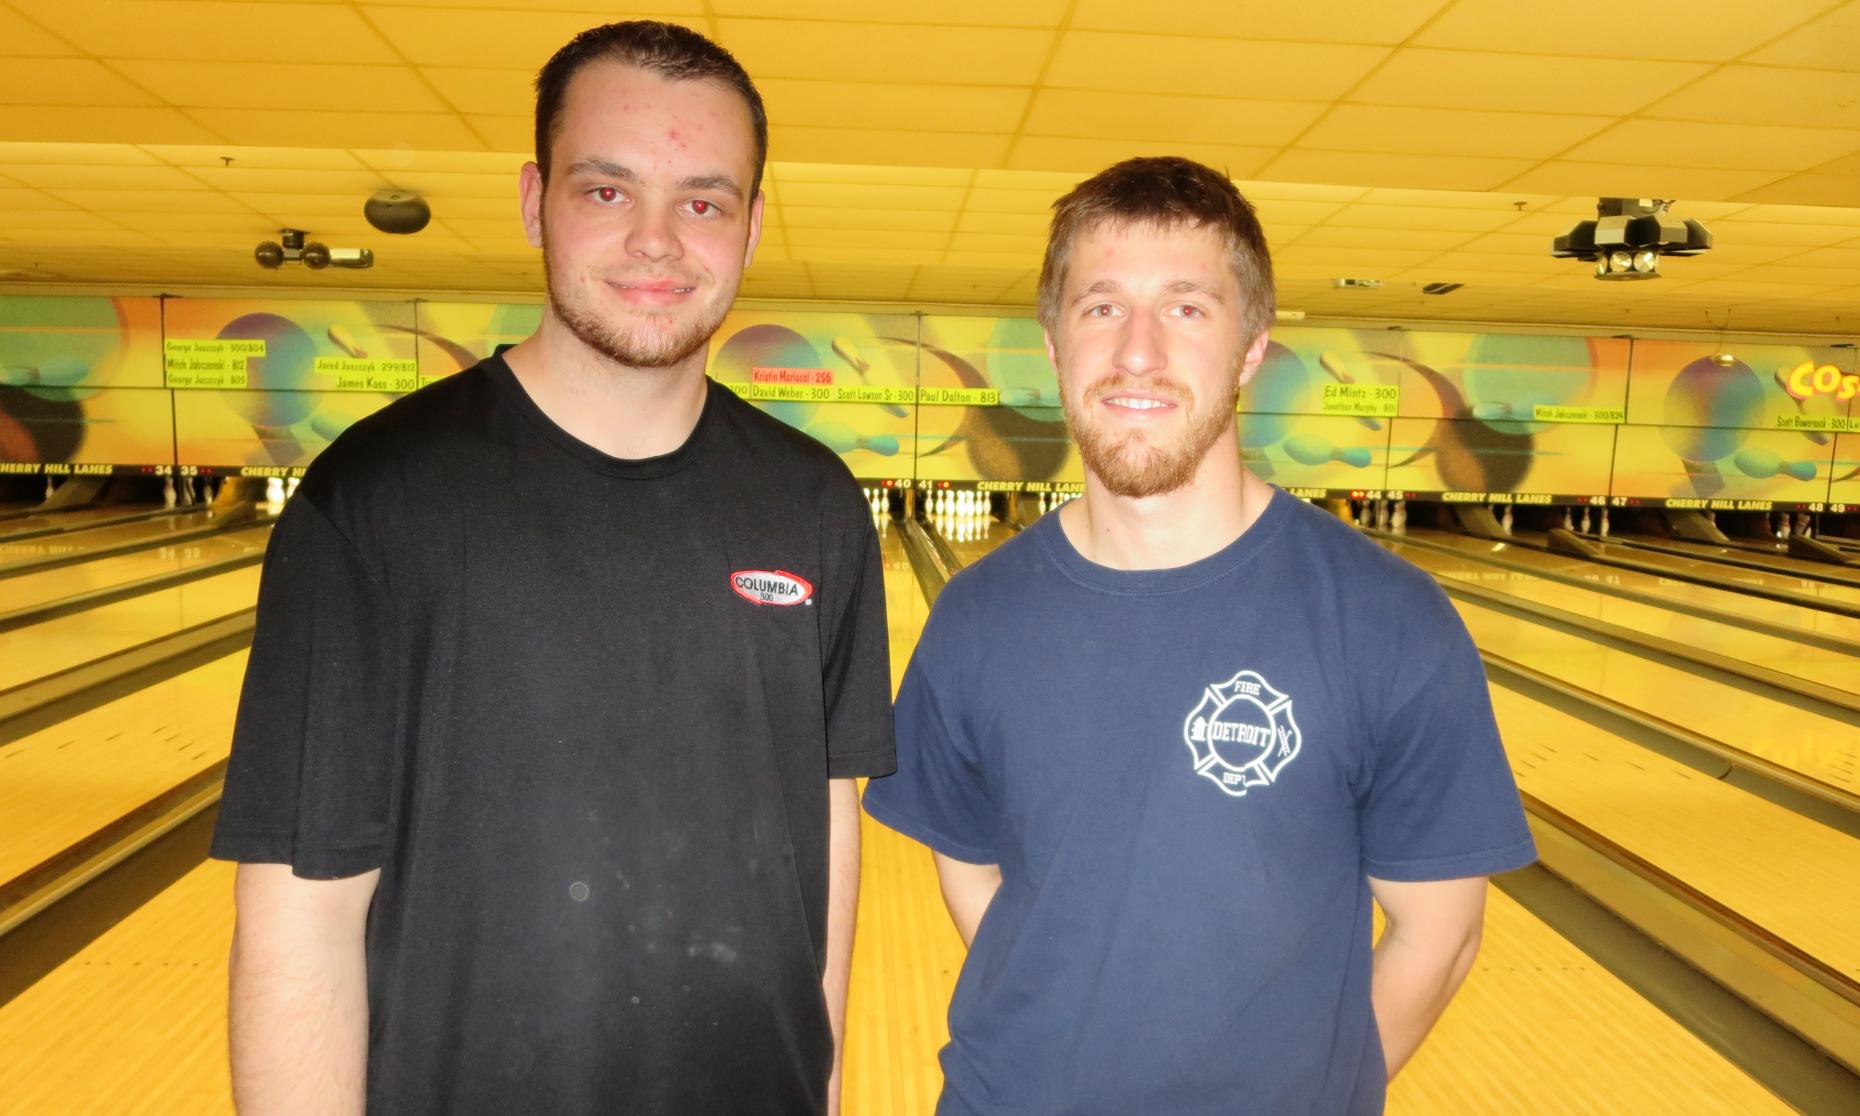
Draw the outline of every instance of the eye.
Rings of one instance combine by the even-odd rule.
[[[1104,318],[1112,316],[1115,312],[1115,307],[1110,304],[1100,303],[1088,307],[1085,312],[1086,318]]]
[[[1207,316],[1205,311],[1201,307],[1185,304],[1175,308],[1175,311],[1179,316],[1187,318],[1202,318]]]
[[[611,203],[617,201],[621,196],[620,191],[611,185],[595,187],[589,192],[598,201],[604,203]]]
[[[689,203],[693,213],[699,216],[705,216],[716,212],[718,207],[713,203],[704,199],[694,199]]]

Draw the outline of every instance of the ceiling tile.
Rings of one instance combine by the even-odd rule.
[[[21,211],[54,210],[70,210],[76,208],[72,204],[40,190],[8,187],[0,189],[0,213],[13,213]],[[5,222],[0,220],[0,229],[5,228]]]
[[[520,69],[423,66],[418,71],[445,99],[450,107],[461,112],[505,116],[518,116],[533,113],[535,104],[534,72]]]
[[[1741,200],[1829,206],[1860,206],[1860,175],[1830,175],[1809,173],[1786,177],[1739,195]]]
[[[827,183],[794,182],[784,184],[782,194],[785,204],[793,206],[830,206],[843,205],[854,208],[894,208],[933,210],[953,210],[961,204],[966,189],[959,186],[873,185],[849,183]]]
[[[1327,224],[1366,229],[1396,229],[1472,232],[1488,232],[1510,225],[1518,215],[1515,211],[1482,208],[1375,204],[1367,201],[1340,209],[1327,219]],[[1558,220],[1566,227],[1572,222],[1565,216]]]
[[[1489,190],[1513,178],[1531,166],[1530,160],[1452,156],[1437,156],[1315,151],[1293,148],[1273,160],[1257,173],[1273,178],[1357,185],[1383,184],[1403,187],[1469,190]]]
[[[910,84],[770,78],[757,80],[771,120],[783,126],[805,125],[860,129],[892,129],[907,123],[925,130],[944,132],[1013,132],[1027,105],[1029,89],[1003,86]]]
[[[516,176],[526,160],[523,155],[503,152],[457,152],[398,149],[375,150],[361,149],[348,153],[365,165],[386,172],[404,172],[409,171],[455,173],[499,174],[508,176],[513,191]]]
[[[611,9],[601,13],[538,10],[501,4],[497,10],[451,10],[439,15],[424,7],[365,3],[359,10],[408,61],[421,66],[512,68],[534,73],[558,50],[581,32],[612,18]],[[675,13],[665,17],[705,32],[702,18],[679,17]]]
[[[338,112],[213,108],[190,109],[190,114],[235,142],[253,145],[282,144],[329,148],[372,148],[430,146],[453,150],[482,149],[483,144],[458,116],[448,113]]]
[[[1283,43],[1189,37],[1073,31],[1064,35],[1046,76],[1046,85],[1053,87],[1299,101],[1328,101],[1340,96],[1390,52],[1377,46]]]
[[[96,144],[179,143],[212,143],[223,138],[191,116],[172,108],[32,106],[0,105],[0,140],[61,143],[76,135]]]
[[[158,99],[114,70],[95,60],[52,58],[8,58],[0,67],[0,104],[21,105],[102,106],[149,106],[161,104]]]
[[[1723,122],[1770,125],[1783,121],[1802,126],[1860,131],[1860,71],[1848,73],[1740,65],[1724,67],[1686,88],[1649,106],[1643,114],[1654,118],[1718,123]]]
[[[888,230],[948,233],[957,225],[954,210],[851,209],[838,207],[788,206],[780,210],[783,227],[793,230],[803,229]]]
[[[1592,192],[1595,196],[1679,198],[1689,204],[1692,199],[1719,200],[1738,197],[1777,178],[1773,172],[1694,167],[1672,167],[1633,163],[1600,163],[1559,160],[1540,165],[1505,182],[1505,188],[1545,193],[1579,194]]]
[[[532,116],[497,116],[469,114],[463,119],[472,131],[483,138],[484,143],[491,151],[521,153],[525,159],[533,157],[534,137],[534,124]]]
[[[1444,108],[1468,107],[1468,90],[1477,90],[1476,106],[1490,110],[1623,116],[1711,70],[1708,64],[1642,60],[1625,67],[1618,60],[1583,56],[1563,56],[1403,48],[1349,93],[1350,102]]]
[[[363,66],[323,63],[262,63],[222,62],[207,66],[189,62],[125,61],[116,64],[122,72],[175,106],[256,109],[296,109],[373,113],[379,110],[402,113],[446,111],[449,107],[405,66]]]
[[[1773,123],[1760,126],[1637,119],[1621,123],[1566,152],[1565,159],[1586,162],[1642,163],[1672,166],[1701,166],[1737,170],[1801,170],[1860,150],[1860,131],[1788,127]]]
[[[1065,11],[1067,0],[1018,0],[1008,5],[995,0],[938,0],[933,9],[913,4],[876,4],[868,0],[711,0],[707,7],[721,17],[776,18],[794,20],[861,20],[985,27],[1002,26],[1043,27],[1053,25]]]
[[[256,216],[250,209],[228,196],[215,190],[203,188],[196,182],[192,190],[56,189],[48,191],[76,206],[102,213],[126,215],[170,212],[181,213],[232,213]]]
[[[259,147],[228,144],[209,145],[149,145],[143,149],[176,167],[196,167],[219,168],[233,166],[243,169],[294,170],[359,170],[366,166],[355,156],[346,150],[293,147]]]
[[[1301,148],[1394,153],[1424,153],[1541,159],[1549,157],[1609,126],[1614,120],[1603,117],[1339,104],[1298,141]]]
[[[925,255],[940,253],[946,245],[948,234],[939,231],[834,229],[807,228],[788,230],[787,245],[790,253],[802,257],[816,257],[821,249],[862,248],[907,251]]]
[[[880,165],[848,161],[832,163],[783,162],[770,163],[770,176],[782,182],[949,187],[967,187],[975,173],[965,169]]]
[[[750,20],[725,18],[717,20],[722,42],[755,77],[815,79],[828,73],[840,80],[857,82],[956,83],[966,79],[985,85],[1033,85],[1053,35],[1047,30],[784,20]]]
[[[1079,0],[1070,22],[1074,28],[1246,39],[1385,44],[1401,43],[1445,5],[1447,0],[1337,0],[1324,4],[1238,4],[1230,0],[1181,0],[1165,6],[1132,5],[1125,0]]]
[[[1041,215],[1050,218],[1052,204],[1064,191],[1055,191],[989,188],[978,185],[969,193],[966,205],[968,211],[979,212]]]
[[[774,125],[770,128],[770,153],[786,160],[810,162],[838,162],[854,159],[908,165],[961,168],[998,164],[1005,155],[1009,139],[1004,135],[904,131],[897,129],[853,129]]]
[[[1277,152],[1278,148],[1230,146],[1180,142],[1115,139],[1067,138],[1028,135],[1018,140],[1009,159],[1010,166],[1017,169],[1042,170],[1073,170],[1087,176],[1120,161],[1138,156],[1173,155],[1194,159],[1233,178],[1248,177]]]
[[[1000,213],[968,211],[963,213],[954,228],[962,232],[987,233],[1045,237],[1049,224],[1046,214]]]
[[[1849,2],[1753,52],[1744,61],[1768,65],[1809,69],[1860,71],[1860,52],[1855,51],[1855,44],[1860,42],[1860,4]]]
[[[1428,249],[1438,252],[1465,246],[1471,233],[1460,231],[1426,230],[1386,228],[1368,229],[1327,225],[1309,229],[1297,238],[1295,247],[1317,247],[1393,249]]]
[[[361,63],[396,62],[395,53],[349,4],[195,2],[191,0],[139,0],[129,3],[88,0],[11,0],[13,6],[93,55],[109,58],[151,58],[212,62],[301,61],[308,52],[318,57]]]
[[[1151,142],[1183,142],[1225,146],[1276,147],[1291,142],[1324,111],[1324,104],[1058,89],[1044,89],[1036,96],[1022,131],[1027,135],[1097,138],[1124,137]]]
[[[1641,0],[1628,12],[1612,0],[1568,0],[1532,6],[1526,21],[1514,0],[1459,0],[1413,39],[1420,46],[1502,51],[1549,46],[1566,53],[1630,59],[1728,60],[1759,46],[1825,10],[1827,0],[1769,0],[1759,5],[1743,0]]]
[[[38,164],[7,166],[7,177],[22,184],[42,188],[51,188],[174,191],[201,189],[199,181],[179,170],[169,166],[142,166]]]

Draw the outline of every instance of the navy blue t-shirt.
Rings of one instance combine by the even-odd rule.
[[[1003,881],[976,935],[953,997],[940,1114],[1349,1114],[1380,1113],[1387,1079],[1370,1003],[1372,921],[1367,877],[1415,882],[1491,874],[1529,864],[1535,853],[1492,715],[1482,665],[1461,621],[1432,580],[1327,514],[1278,491],[1254,525],[1221,552],[1181,568],[1122,572],[1084,560],[1051,514],[949,582],[932,612],[897,699],[898,774],[871,781],[864,804],[876,819],[961,861],[1000,865]]]

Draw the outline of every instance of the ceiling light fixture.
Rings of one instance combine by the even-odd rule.
[[[1596,219],[1581,221],[1567,233],[1554,239],[1551,254],[1557,258],[1572,258],[1596,262],[1596,278],[1610,281],[1657,279],[1660,256],[1691,256],[1712,248],[1712,235],[1698,220],[1678,218],[1670,214],[1670,199],[1598,198]]]

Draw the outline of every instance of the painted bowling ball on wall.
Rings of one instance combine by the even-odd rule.
[[[82,444],[86,429],[84,410],[80,401],[70,398],[48,398],[45,392],[0,384],[0,462],[58,462],[71,460]]]
[[[1035,319],[1003,317],[997,320],[988,339],[984,360],[987,378],[1000,392],[1001,403],[1036,421],[1052,421],[1052,409],[1061,407],[1055,374],[1046,354],[1044,332]]]
[[[1296,412],[1309,407],[1310,373],[1302,358],[1291,349],[1275,341],[1269,341],[1261,363],[1250,382],[1241,389],[1238,406],[1242,416],[1238,427],[1241,449],[1257,449],[1276,444],[1284,438],[1298,419]]]
[[[1715,462],[1736,452],[1746,437],[1746,428],[1760,426],[1766,404],[1761,380],[1752,369],[1739,360],[1726,367],[1704,357],[1690,363],[1675,376],[1666,393],[1662,410],[1662,436],[1680,458],[1695,463]]]
[[[785,326],[764,323],[748,326],[734,333],[717,348],[711,357],[709,373],[712,378],[724,382],[754,382],[753,370],[759,368],[788,368],[815,369],[823,367],[821,356],[812,343],[799,333]],[[818,410],[815,403],[779,402],[763,402],[758,405],[772,416],[796,428],[804,428]]]
[[[220,396],[240,416],[257,427],[285,428],[307,418],[316,408],[320,399],[314,394],[316,346],[305,331],[289,319],[273,313],[251,313],[232,320],[217,332],[218,340],[263,340],[266,344],[266,356],[247,358],[248,389],[221,391]]]
[[[1482,334],[1470,345],[1462,363],[1468,414],[1463,415],[1483,422],[1499,433],[1515,435],[1541,433],[1551,425],[1533,420],[1536,406],[1575,405],[1586,401],[1595,381],[1595,356],[1587,338],[1498,334]]]
[[[0,384],[19,388],[51,402],[75,402],[95,394],[98,382],[119,357],[127,327],[116,302],[108,298],[22,298],[0,299]]]

